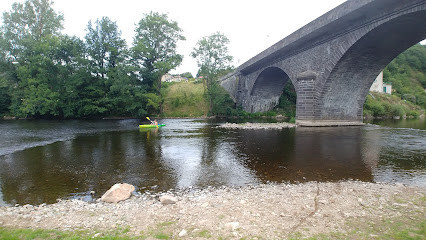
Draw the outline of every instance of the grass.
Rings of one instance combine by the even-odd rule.
[[[125,234],[127,233],[120,230],[116,230],[112,232],[103,232],[99,234],[87,231],[59,231],[55,230],[33,229],[15,229],[0,227],[0,239],[17,240],[24,239],[28,240],[33,239],[48,239],[46,240],[55,239],[71,240],[84,239],[98,239],[119,240],[142,239],[147,238],[143,236],[130,236]]]
[[[203,117],[207,116],[208,108],[208,104],[204,97],[204,88],[202,83],[186,82],[181,82],[177,83],[169,84],[163,90],[164,101],[163,106],[163,117]]]
[[[409,222],[407,226],[407,221],[402,220],[398,221],[388,221],[390,220],[380,223],[375,223],[368,227],[357,228],[351,231],[345,233],[337,232],[330,233],[324,234],[318,234],[314,236],[310,237],[303,237],[303,235],[299,233],[296,233],[288,239],[292,240],[336,240],[345,239],[374,240],[421,240],[425,239],[426,233],[426,221],[424,220],[414,223],[410,223]]]
[[[287,239],[297,240],[306,239],[304,240],[348,239],[370,239],[383,240],[387,239],[402,240],[423,240],[426,235],[426,219],[418,219],[416,221],[401,219],[387,220],[380,222],[370,223],[366,222],[354,224],[359,226],[353,228],[353,230],[344,233],[340,232],[335,232],[323,234],[318,234],[311,237],[305,237],[300,233],[295,233]],[[117,240],[140,239],[145,239],[150,236],[155,239],[174,239],[173,234],[166,229],[171,225],[161,226],[146,236],[141,235],[137,236],[130,236],[120,230],[108,233],[102,233],[98,236],[87,231],[63,231],[51,230],[29,229],[15,229],[0,227],[0,239],[9,239],[13,240],[24,239],[63,239],[67,240],[86,239],[100,239]],[[216,238],[212,235],[210,231],[205,229],[196,233],[195,237],[206,239],[214,238],[215,239],[227,239],[227,237],[220,236]],[[240,239],[253,239],[250,237],[243,237]],[[260,235],[256,239],[265,239]]]

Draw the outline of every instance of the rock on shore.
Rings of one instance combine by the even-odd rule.
[[[64,200],[51,205],[7,207],[0,207],[0,223],[2,227],[72,230],[88,230],[93,232],[127,228],[131,230],[127,234],[153,233],[157,231],[166,232],[173,240],[183,236],[200,240],[208,233],[212,240],[221,237],[227,239],[253,238],[272,239],[285,239],[295,233],[299,233],[305,236],[321,233],[350,231],[347,222],[381,222],[400,217],[415,218],[426,211],[424,201],[426,190],[422,188],[388,184],[379,184],[348,181],[335,183],[320,183],[312,182],[300,184],[267,184],[235,188],[227,187],[200,189],[189,189],[164,193],[144,193],[117,204],[111,204],[102,202],[90,203],[77,200]],[[167,194],[173,196],[177,202],[173,204],[161,204],[159,197]]]
[[[133,191],[135,191],[135,187],[132,185],[125,183],[118,183],[114,185],[99,199],[104,202],[113,203],[118,203],[118,202],[126,200],[130,198]]]

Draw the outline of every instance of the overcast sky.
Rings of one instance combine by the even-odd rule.
[[[115,21],[122,32],[122,36],[130,45],[134,35],[135,25],[145,14],[151,11],[169,14],[169,19],[177,21],[187,41],[179,42],[178,52],[184,55],[183,64],[172,72],[177,73],[190,72],[195,75],[198,69],[195,60],[191,57],[190,53],[198,40],[215,32],[219,31],[227,36],[230,40],[229,50],[234,59],[234,65],[238,66],[249,59],[316,18],[344,2],[345,0],[213,0],[204,1],[199,0],[56,0],[53,7],[58,12],[63,13],[65,19],[63,33],[70,35],[75,35],[83,39],[85,35],[85,31],[89,20],[95,21],[99,18],[106,16]],[[24,0],[0,0],[0,12],[10,11],[13,2],[24,2]]]

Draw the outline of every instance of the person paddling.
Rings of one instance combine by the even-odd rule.
[[[151,125],[155,125],[158,129],[158,124],[157,120],[154,119],[154,121],[151,121],[149,117],[145,117],[151,122]]]

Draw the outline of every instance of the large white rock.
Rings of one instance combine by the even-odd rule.
[[[132,185],[125,183],[121,183],[123,184],[116,184],[111,187],[101,198],[101,201],[112,203],[116,203],[127,199],[130,198],[131,194],[135,189],[136,188]]]

